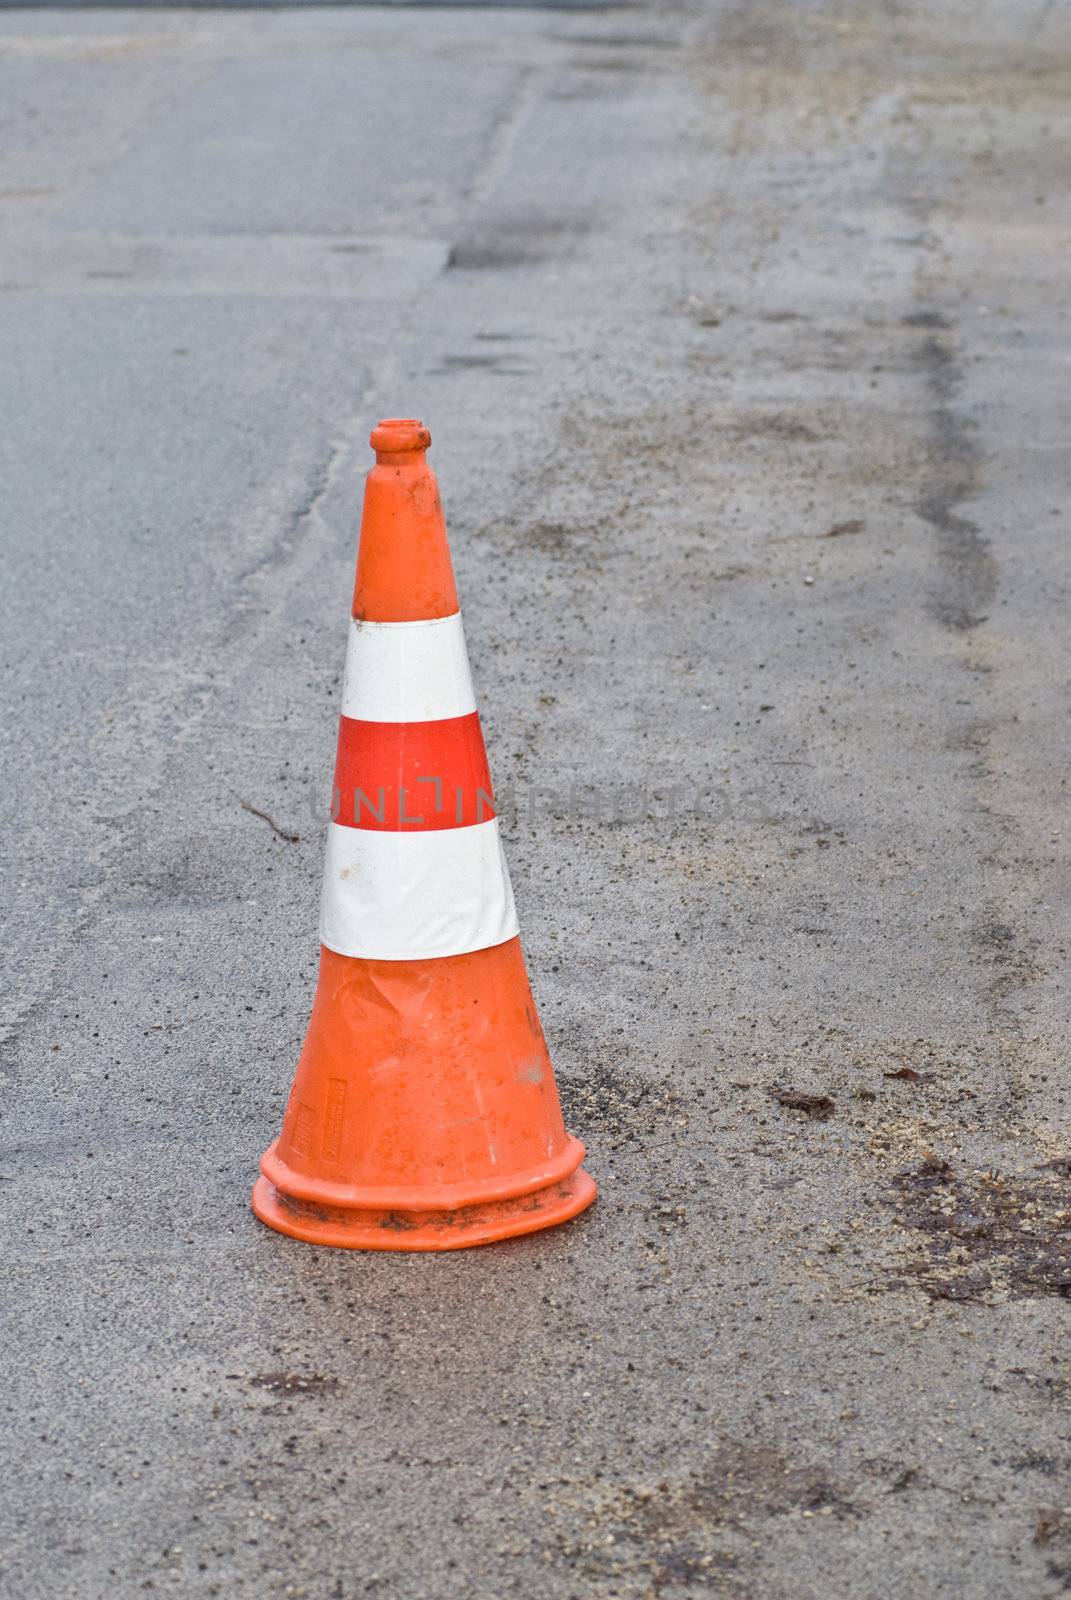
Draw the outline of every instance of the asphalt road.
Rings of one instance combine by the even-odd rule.
[[[10,1066],[3,1159],[7,1450],[0,1591],[14,1600],[124,1600],[141,1594],[419,1600],[675,1600],[698,1593],[771,1600],[1053,1599],[1071,1589],[1067,755],[1069,39],[1061,7],[1018,0],[744,0],[621,10],[6,11],[0,21],[0,460],[4,490],[4,1002]],[[318,889],[360,491],[373,421],[417,413],[431,424],[471,649],[529,960],[572,1131],[585,1139],[601,1200],[568,1228],[471,1253],[423,1258],[321,1252],[268,1233],[247,1210],[258,1155],[276,1132],[313,992]]]

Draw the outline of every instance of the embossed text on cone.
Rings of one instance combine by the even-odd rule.
[[[419,421],[382,421],[370,436],[378,460],[368,477],[354,590],[321,911],[321,964],[315,1002],[279,1137],[264,1155],[253,1195],[253,1211],[269,1226],[304,1241],[353,1248],[444,1250],[489,1242],[566,1221],[592,1203],[596,1187],[581,1167],[584,1147],[564,1129],[552,1068],[527,977],[471,680],[437,484],[424,456],[431,437]]]

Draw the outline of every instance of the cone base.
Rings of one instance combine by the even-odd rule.
[[[596,1186],[587,1173],[580,1168],[563,1181],[517,1198],[469,1206],[450,1211],[351,1210],[321,1206],[289,1197],[263,1176],[255,1182],[251,1207],[260,1221],[277,1231],[306,1242],[337,1248],[406,1251],[442,1251],[466,1248],[529,1233],[570,1220],[588,1207],[596,1197]]]

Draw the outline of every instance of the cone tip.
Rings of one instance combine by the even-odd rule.
[[[431,444],[431,433],[421,421],[411,418],[389,418],[379,422],[370,434],[370,444],[379,457],[426,450]]]

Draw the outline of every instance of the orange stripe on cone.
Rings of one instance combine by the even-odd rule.
[[[341,717],[332,800],[332,819],[346,826],[394,831],[449,828],[477,823],[495,815],[490,776],[478,715],[475,711],[467,716],[415,723],[381,723]]]
[[[414,1251],[455,1249],[534,1231],[574,1217],[595,1199],[595,1185],[581,1167],[584,1149],[564,1128],[553,1073],[517,936],[499,942],[420,960],[353,957],[323,946],[316,997],[280,1135],[264,1156],[252,1206],[261,1221],[296,1238],[325,1245]],[[418,421],[382,422],[371,434],[378,460],[367,481],[353,609],[362,622],[409,623],[454,616],[457,600],[437,486],[423,455],[431,437]],[[477,718],[463,729],[435,723],[357,724],[342,733],[338,772],[362,788],[361,774],[401,786],[433,761],[473,784],[486,773]],[[404,946],[414,929],[384,930],[382,896],[373,922],[363,924],[370,938]],[[467,813],[461,820],[428,824],[474,837]],[[375,828],[410,832],[410,827],[391,812]],[[359,884],[345,912],[361,928]],[[341,890],[327,881],[324,897]],[[462,917],[456,939],[467,937]],[[501,894],[501,882],[484,892]]]

